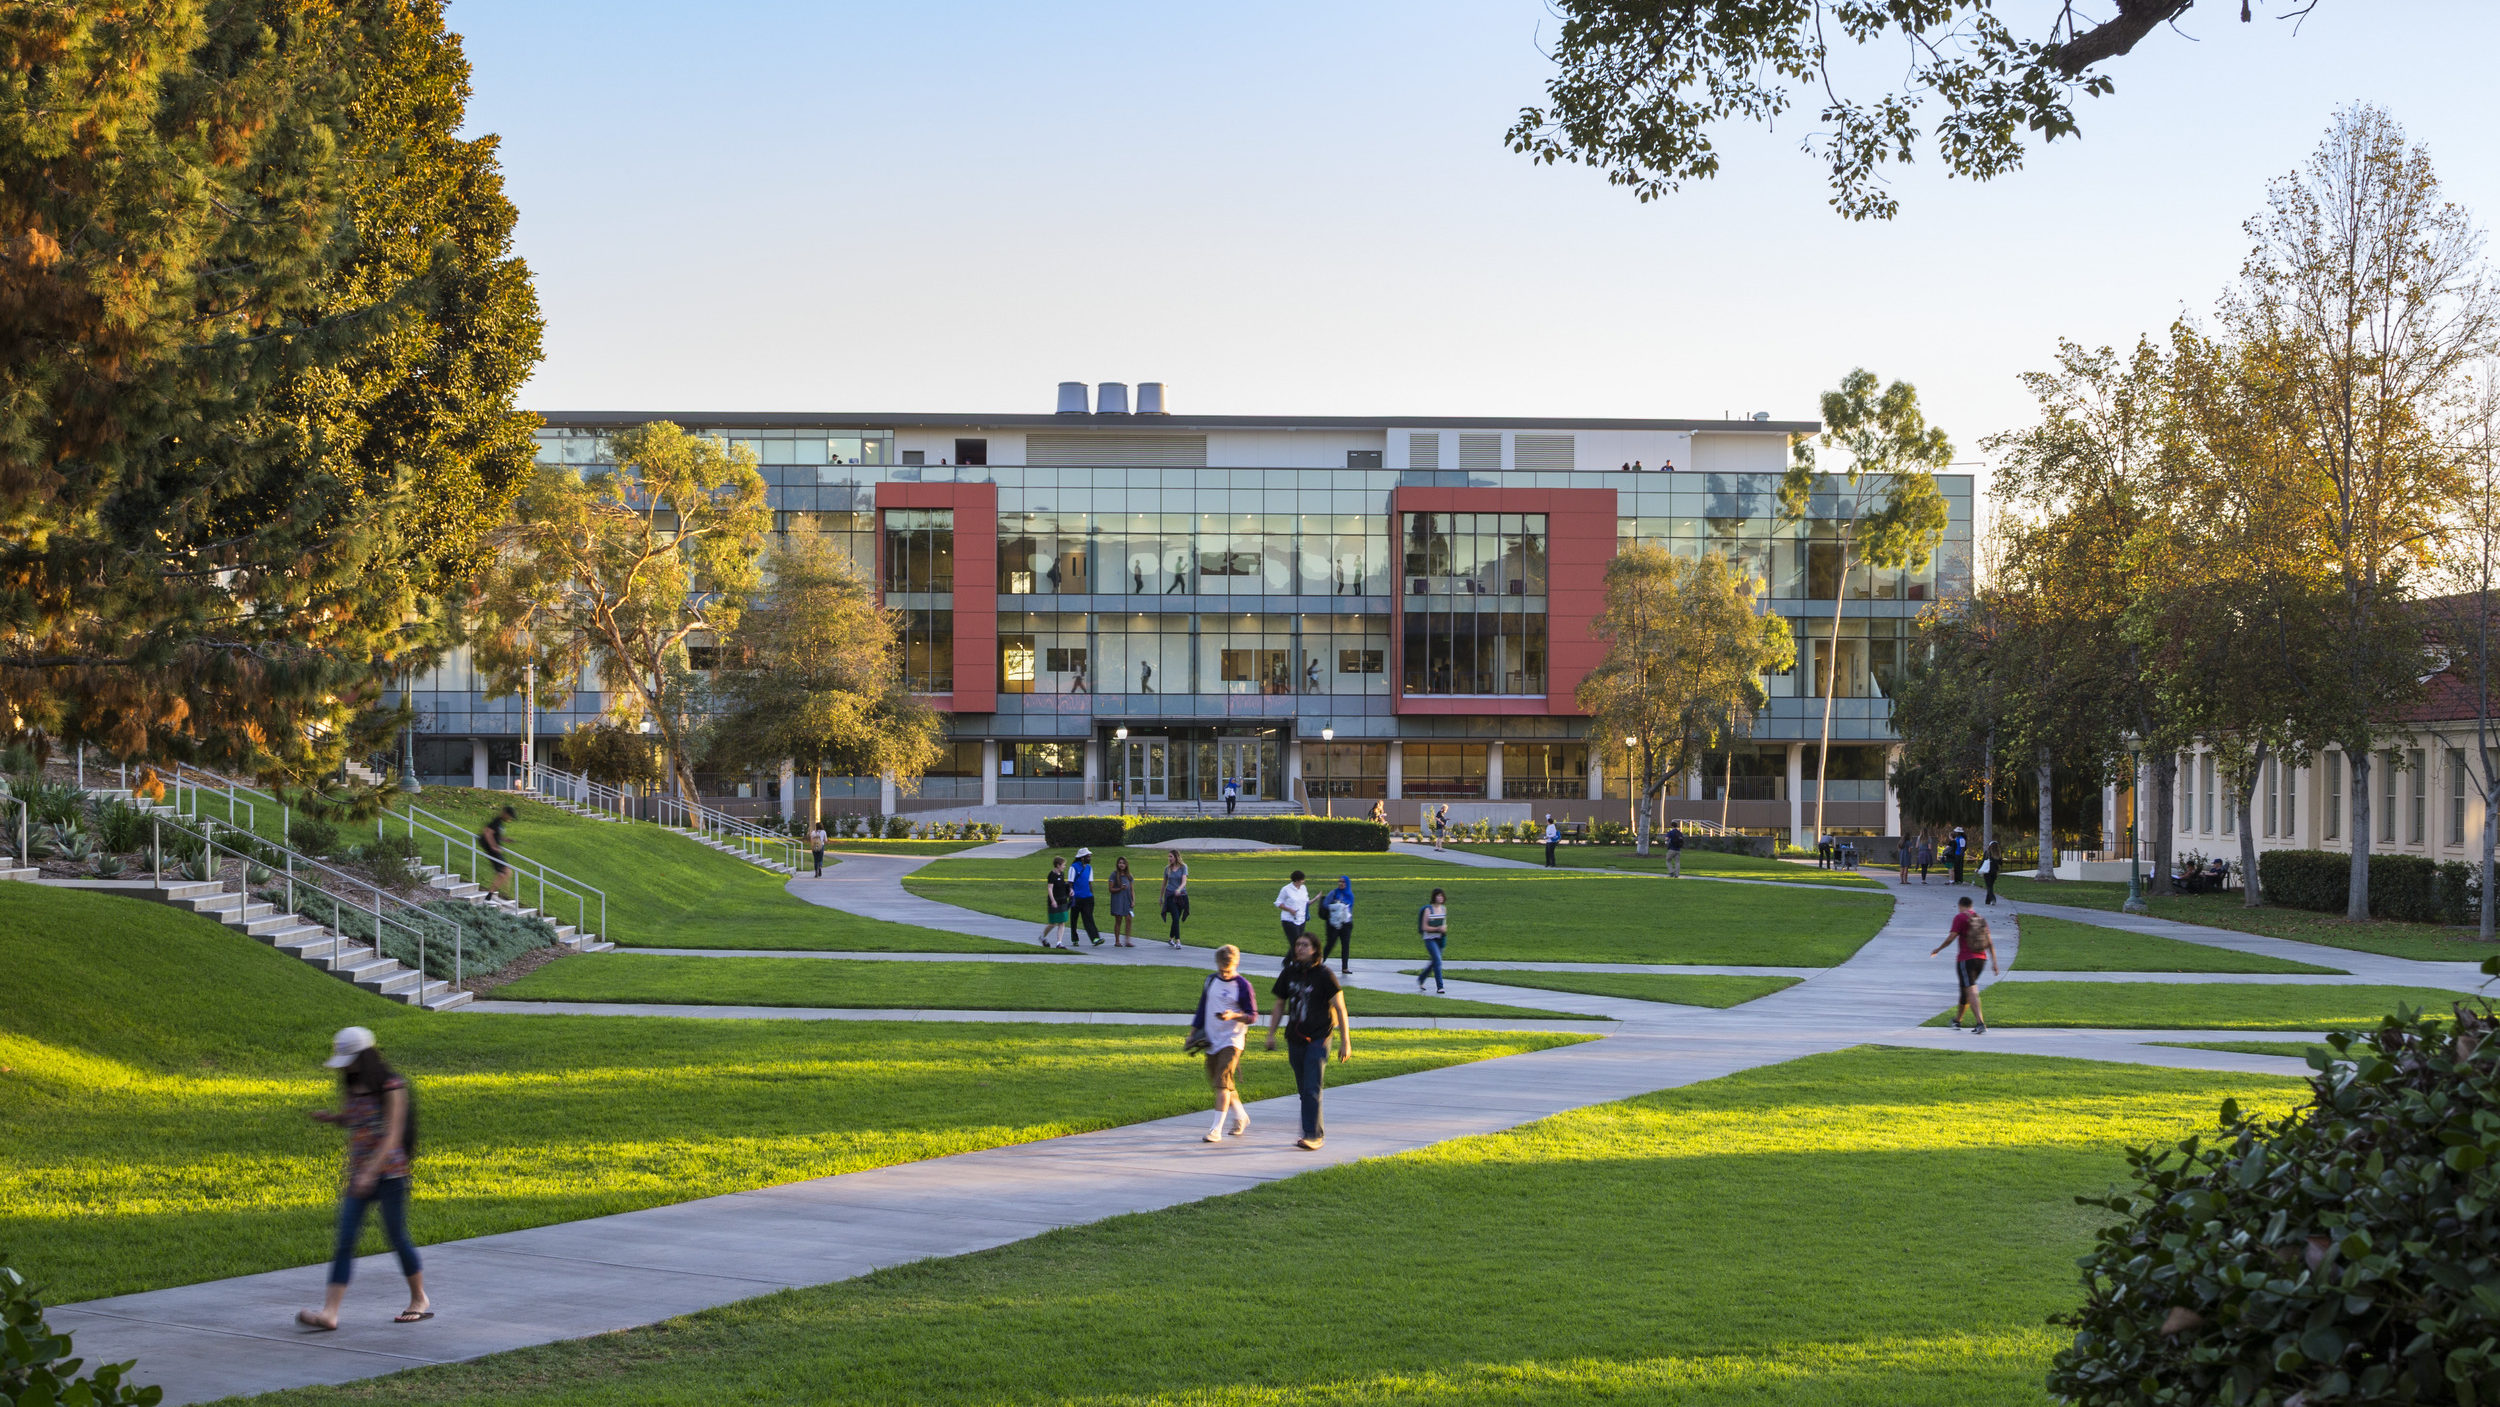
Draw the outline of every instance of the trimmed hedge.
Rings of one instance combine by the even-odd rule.
[[[2474,921],[2479,894],[2475,867],[2459,861],[2436,862],[2425,857],[2396,854],[2373,854],[2369,862],[2369,912],[2376,918],[2429,923],[2462,924]],[[2273,850],[2259,855],[2259,877],[2262,896],[2269,902],[2318,912],[2341,913],[2347,908],[2351,860],[2347,854],[2314,850]]]
[[[1102,847],[1151,845],[1177,839],[1208,837],[1232,838],[1331,851],[1386,851],[1389,847],[1389,828],[1366,819],[1292,816],[1180,817],[1125,817],[1115,816],[1061,816],[1044,818],[1043,833],[1046,844],[1053,847]]]

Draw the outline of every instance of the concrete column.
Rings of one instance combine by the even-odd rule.
[[[1387,743],[1386,781],[1385,789],[1388,800],[1399,800],[1403,798],[1403,753],[1401,740],[1393,739]]]
[[[2104,849],[2115,850],[2122,846],[2119,821],[2118,789],[2114,783],[2103,788],[2101,827]]]
[[[1902,749],[1898,746],[1887,749],[1884,785],[1885,791],[1885,834],[1897,837],[1902,834],[1902,818],[1899,794],[1892,779],[1892,773],[1900,758]],[[2049,861],[2054,864],[2054,856]]]
[[[981,806],[994,808],[998,803],[998,774],[1000,759],[1000,743],[992,738],[982,743],[981,766],[982,779]]]
[[[1497,739],[1489,744],[1486,777],[1486,798],[1497,802],[1503,798],[1504,744]]]
[[[1593,743],[1590,748],[1587,778],[1587,800],[1594,802],[1604,798],[1604,778],[1602,754]]]
[[[1703,777],[1701,768],[1697,765],[1688,770],[1684,779],[1684,798],[1689,801],[1699,801],[1703,799]]]
[[[891,816],[898,811],[898,786],[895,776],[890,772],[881,774],[879,804],[881,814]]]
[[[482,739],[472,739],[471,773],[473,787],[483,790],[489,786],[490,777],[487,743]]]
[[[1805,815],[1802,793],[1802,766],[1803,744],[1790,742],[1787,746],[1786,765],[1786,784],[1790,816],[1790,844],[1802,847],[1806,844],[1803,827]]]
[[[1288,739],[1285,754],[1285,799],[1289,802],[1299,802],[1304,799],[1302,792],[1303,770],[1303,741],[1299,738]]]
[[[785,759],[780,766],[778,782],[779,786],[779,812],[785,823],[795,818],[796,804],[797,780],[794,763]]]
[[[1098,738],[1089,736],[1084,745],[1083,760],[1083,782],[1085,799],[1089,804],[1099,798],[1101,783],[1101,766],[1100,743]]]

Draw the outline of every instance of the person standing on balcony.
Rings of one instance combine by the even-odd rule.
[[[1070,876],[1072,900],[1069,934],[1071,945],[1075,944],[1077,925],[1081,922],[1093,946],[1102,946],[1103,940],[1094,917],[1095,899],[1093,884],[1093,868],[1090,848],[1081,847],[1076,853]]]
[[[1161,913],[1169,920],[1168,945],[1175,950],[1181,946],[1181,924],[1188,917],[1190,904],[1187,889],[1188,870],[1177,849],[1167,850],[1167,866],[1163,873]]]
[[[808,843],[812,856],[814,872],[813,877],[819,879],[823,878],[824,858],[827,842],[827,835],[821,820],[811,823],[808,835]]]

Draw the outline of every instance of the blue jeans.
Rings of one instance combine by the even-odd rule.
[[[1299,1093],[1302,1136],[1308,1140],[1323,1137],[1322,1094],[1328,1046],[1326,1038],[1311,1040],[1287,1034],[1287,1050]]]
[[[1436,988],[1445,986],[1442,961],[1445,938],[1428,937],[1423,940],[1428,956],[1428,965],[1419,976],[1419,986],[1421,977],[1429,977]]]
[[[414,1276],[422,1270],[418,1253],[407,1232],[406,1219],[409,1178],[378,1178],[371,1193],[361,1197],[343,1190],[340,1201],[336,1243],[328,1284],[348,1285],[367,1208],[378,1207],[385,1234],[397,1256],[403,1275]]]

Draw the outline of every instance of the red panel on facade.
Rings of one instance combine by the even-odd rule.
[[[879,512],[889,508],[948,508],[954,510],[954,579],[953,606],[954,692],[930,698],[933,705],[953,713],[994,713],[996,706],[998,660],[996,576],[998,490],[994,483],[930,483],[880,482],[875,489]],[[882,597],[882,554],[884,537],[880,520],[878,538],[880,601]]]
[[[1402,487],[1393,491],[1391,535],[1393,563],[1402,537],[1402,515],[1409,512],[1542,513],[1548,518],[1548,691],[1544,699],[1455,696],[1410,697],[1403,693],[1404,577],[1398,574],[1391,633],[1395,712],[1420,715],[1582,715],[1574,697],[1579,683],[1603,656],[1603,647],[1590,628],[1603,606],[1603,574],[1616,549],[1617,500],[1614,489],[1451,488]]]

